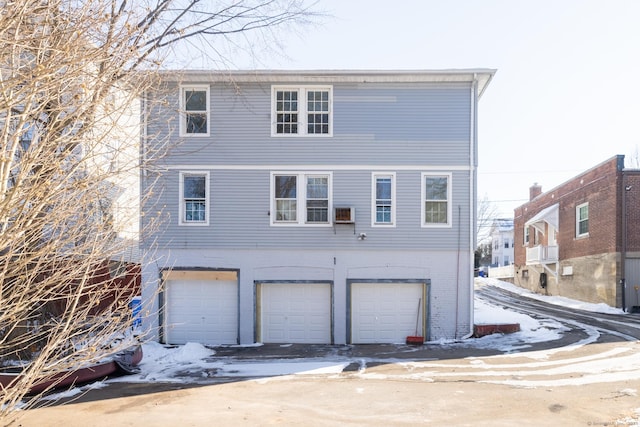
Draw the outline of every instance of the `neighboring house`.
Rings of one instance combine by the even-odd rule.
[[[92,191],[85,194],[80,186],[65,192],[61,186],[46,190],[51,198],[42,203],[54,204],[53,196],[59,193],[61,198],[71,194],[76,202],[88,204],[82,209],[80,205],[52,216],[51,224],[44,227],[43,238],[68,242],[57,245],[61,256],[66,251],[75,256],[79,250],[74,244],[84,244],[79,223],[87,225],[86,229],[90,230],[92,226],[109,236],[113,243],[112,261],[124,264],[139,264],[140,184],[140,147],[139,140],[141,131],[140,102],[116,86],[103,104],[96,106],[96,118],[82,140],[68,143],[75,146],[65,158],[49,158],[59,149],[46,136],[46,125],[31,119],[33,111],[22,112],[22,105],[7,107],[11,109],[11,116],[5,111],[0,111],[0,125],[6,126],[5,153],[1,166],[10,170],[1,189],[8,193],[16,191],[15,182],[23,182],[39,165],[38,156],[50,161],[54,166],[71,171],[66,175],[54,176],[64,181],[86,180]],[[0,233],[10,230],[13,222],[11,218],[0,218]],[[18,194],[27,200],[32,187],[23,184]],[[58,226],[55,222],[71,223],[70,227]],[[16,147],[12,147],[15,141],[19,141]]]
[[[477,136],[477,102],[495,72],[491,69],[440,71],[292,71],[216,72],[188,71],[162,74],[163,89],[147,95],[146,150],[168,143],[171,148],[156,169],[143,177],[143,194],[152,195],[152,203],[144,209],[143,223],[162,211],[165,219],[158,231],[145,237],[142,247],[150,253],[143,266],[143,296],[148,314],[143,323],[161,342],[177,344],[193,341],[205,344],[292,343],[369,343],[404,342],[407,336],[419,334],[426,339],[457,339],[471,334],[473,327],[473,260],[475,236]]]
[[[495,219],[493,222],[490,233],[492,249],[492,267],[507,266],[514,263],[514,230],[513,219]]]
[[[611,158],[549,191],[542,193],[541,187],[536,184],[530,188],[530,201],[515,209],[514,224],[516,237],[515,254],[515,284],[535,291],[553,295],[558,295],[594,303],[602,303],[632,311],[640,309],[639,296],[640,274],[640,169],[624,169],[624,156],[620,155]]]

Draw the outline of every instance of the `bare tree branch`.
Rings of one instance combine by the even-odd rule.
[[[147,167],[162,154],[162,149],[139,156],[140,106],[147,88],[154,83],[154,74],[170,51],[184,43],[201,47],[206,55],[215,55],[216,49],[238,35],[262,32],[266,44],[278,42],[274,28],[303,23],[314,15],[302,0],[229,0],[223,1],[169,0],[0,0],[0,370],[19,366],[22,372],[18,385],[0,392],[0,420],[7,425],[17,414],[16,407],[36,403],[38,396],[26,396],[29,389],[38,381],[102,359],[132,344],[130,303],[139,275],[138,259],[126,255],[135,251],[138,234],[148,231],[139,229],[139,205],[153,194],[153,189],[142,195],[137,193],[140,167]],[[145,218],[144,223],[152,227],[159,219]]]

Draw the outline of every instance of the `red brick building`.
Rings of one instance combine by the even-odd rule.
[[[543,193],[541,187],[535,184],[530,188],[530,201],[514,210],[514,283],[529,290],[550,295],[557,295],[594,303],[604,303],[631,311],[640,311],[640,169],[624,169],[624,155],[617,155],[588,170],[551,190]]]

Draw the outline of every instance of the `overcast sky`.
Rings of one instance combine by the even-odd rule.
[[[498,71],[479,103],[479,197],[495,202],[502,216],[513,217],[513,208],[527,201],[529,186],[538,181],[545,191],[617,154],[635,158],[640,142],[638,127],[640,120],[640,5],[639,0],[361,0],[319,0],[317,7],[331,15],[315,26],[304,27],[301,34],[282,34],[286,56],[269,55],[261,57],[259,63],[239,60],[235,64],[237,68],[304,69],[410,69],[494,68]]]

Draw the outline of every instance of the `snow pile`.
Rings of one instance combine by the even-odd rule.
[[[474,324],[504,324],[519,323],[522,330],[526,330],[530,331],[539,328],[539,322],[529,316],[492,305],[480,299],[476,299],[474,306]]]
[[[589,303],[575,300],[560,296],[549,296],[537,294],[514,285],[508,282],[501,281],[497,279],[485,278],[487,279],[480,279],[481,282],[485,284],[501,288],[517,294],[548,303],[569,308],[598,313],[617,314],[625,314],[625,312],[621,309],[613,307],[603,303]]]
[[[493,348],[498,349],[504,352],[511,352],[528,348],[533,343],[543,342],[556,340],[562,338],[562,332],[567,329],[558,322],[552,319],[538,320],[526,315],[492,305],[476,297],[474,307],[474,324],[507,324],[518,323],[520,326],[520,331],[515,333],[502,335],[498,334],[489,335],[479,338],[466,341],[465,345],[472,346],[478,348]]]
[[[182,346],[170,347],[166,347],[161,344],[154,342],[150,342],[143,345],[143,364],[151,364],[168,365],[178,363],[188,363],[215,355],[215,351],[197,343],[188,343]]]

